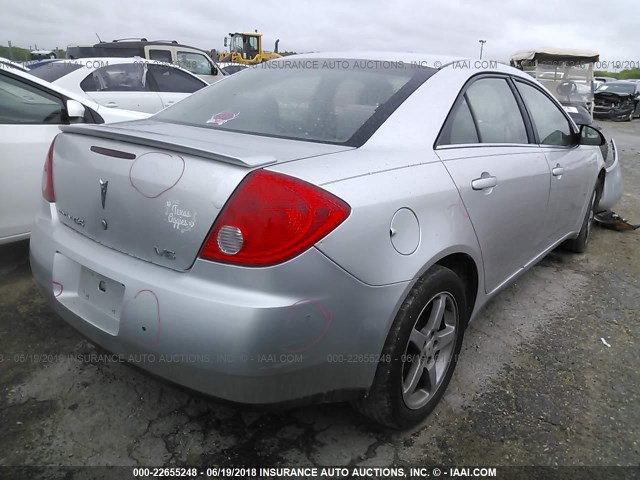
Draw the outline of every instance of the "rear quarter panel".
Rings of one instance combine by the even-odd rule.
[[[314,182],[314,177],[322,177],[322,172],[334,170],[344,163],[353,174],[363,164],[384,166],[343,179],[316,183],[346,201],[352,208],[351,216],[332,233],[317,244],[317,248],[343,268],[366,284],[379,286],[416,279],[438,260],[451,253],[465,253],[472,257],[480,271],[482,266],[477,239],[459,195],[445,167],[433,153],[426,155],[423,162],[412,162],[407,156],[401,165],[390,166],[388,152],[372,152],[364,148],[316,159],[312,168],[304,168],[307,161],[293,162],[273,169]],[[414,213],[419,225],[419,236],[416,240],[415,251],[408,254],[399,253],[393,245],[391,231],[393,216],[404,207]],[[396,151],[395,159],[403,158],[403,152]]]

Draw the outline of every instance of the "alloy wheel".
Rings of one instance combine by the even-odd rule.
[[[402,379],[402,397],[407,407],[413,410],[421,408],[434,396],[447,372],[452,360],[459,323],[458,309],[454,298],[450,293],[442,292],[436,295],[425,305],[417,319],[411,332],[403,360]]]

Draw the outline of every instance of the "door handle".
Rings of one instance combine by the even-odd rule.
[[[482,190],[492,188],[496,186],[498,182],[496,176],[491,176],[487,173],[483,171],[482,177],[472,180],[471,184],[473,190]]]
[[[106,103],[105,106],[111,108],[117,108],[118,106],[119,105],[115,102],[111,101]]]
[[[557,164],[552,170],[552,175],[558,177],[562,176],[564,172],[564,168]]]

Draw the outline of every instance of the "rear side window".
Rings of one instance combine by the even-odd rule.
[[[80,84],[83,91],[88,92],[95,92],[124,91],[134,92],[151,91],[147,81],[147,65],[141,61],[136,63],[113,64],[97,69],[87,76]]]
[[[497,143],[528,144],[528,138],[523,118],[516,100],[506,79],[496,78],[481,78],[473,83],[466,91],[466,100],[472,115],[475,120],[481,143]]]
[[[536,88],[527,84],[517,81],[517,87],[524,101],[532,119],[540,144],[547,145],[566,146],[570,146],[574,145],[574,141],[571,127],[569,122],[565,116],[555,104],[542,92]]]
[[[445,126],[440,137],[439,145],[465,144],[474,144],[479,143],[479,140],[475,124],[468,105],[465,95],[452,113]]]
[[[83,64],[74,62],[66,61],[56,62],[49,62],[34,68],[27,73],[49,82],[53,82],[74,71],[83,67]]]
[[[176,68],[164,65],[148,65],[149,75],[156,81],[157,91],[162,92],[192,93],[206,86],[204,82]]]
[[[149,59],[163,62],[172,63],[172,58],[171,51],[167,50],[149,49]]]

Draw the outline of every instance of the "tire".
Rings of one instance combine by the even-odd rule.
[[[634,111],[632,111],[628,114],[630,115],[626,118],[626,121],[631,122],[633,120],[634,116]]]
[[[390,329],[372,385],[367,395],[356,403],[356,408],[367,417],[384,426],[396,429],[403,429],[414,425],[426,418],[440,400],[453,374],[460,350],[467,321],[467,305],[463,281],[452,271],[437,264],[418,280],[404,301]],[[441,315],[430,315],[439,311]]]
[[[590,204],[585,215],[580,232],[577,238],[567,240],[563,243],[563,247],[567,250],[576,253],[584,253],[587,248],[595,214],[595,208],[599,199],[599,189],[596,187],[593,192],[590,199]]]

